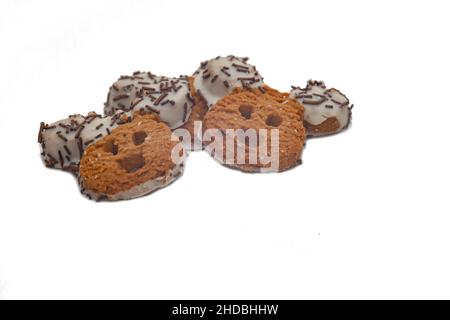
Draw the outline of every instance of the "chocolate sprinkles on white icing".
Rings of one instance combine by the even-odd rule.
[[[70,115],[68,118],[61,120],[49,125],[41,121],[38,137],[38,141],[41,145],[41,158],[47,167],[62,169],[72,171],[78,171],[78,166],[85,149],[91,144],[110,134],[114,128],[131,120],[131,116],[127,113],[123,111],[119,111],[112,115],[103,117],[91,111],[86,117],[79,114]]]
[[[247,63],[248,58],[242,58],[231,55],[224,57],[219,56],[210,60],[202,62],[200,66],[194,73],[194,85],[195,89],[210,107],[214,104],[221,98],[231,93],[236,87],[253,88],[260,88],[263,84],[263,79],[254,66]]]
[[[108,94],[107,101],[104,106],[104,114],[110,115],[119,110],[128,111],[137,111],[157,113],[162,121],[166,123],[172,130],[183,125],[188,119],[195,101],[191,97],[188,76],[182,76],[175,78],[170,78],[162,76],[157,76],[149,72],[141,72],[137,71],[131,76],[123,76],[111,86]]]
[[[344,129],[349,125],[351,118],[351,111],[353,105],[350,106],[349,100],[343,93],[338,90],[333,88],[327,89],[323,81],[318,81],[308,80],[306,88],[302,88],[293,86],[289,96],[291,99],[295,99],[305,107],[304,116],[304,121],[311,125],[316,126],[331,118],[336,118],[340,126],[333,132],[323,132],[316,130],[307,133],[310,135],[315,136],[339,132]]]

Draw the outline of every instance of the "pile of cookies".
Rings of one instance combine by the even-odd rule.
[[[155,75],[150,72],[135,72],[131,75],[121,77],[110,87],[102,114],[91,112],[86,115],[75,114],[50,124],[40,123],[38,141],[41,147],[41,158],[47,167],[69,171],[77,176],[82,193],[92,199],[118,200],[136,198],[168,185],[182,175],[189,151],[204,150],[224,165],[248,172],[284,171],[300,164],[306,137],[334,134],[347,128],[350,123],[352,106],[346,96],[334,88],[327,89],[322,81],[308,81],[305,88],[292,86],[291,92],[280,92],[268,86],[254,66],[248,63],[248,59],[229,55],[202,62],[197,70],[190,76],[168,77]]]

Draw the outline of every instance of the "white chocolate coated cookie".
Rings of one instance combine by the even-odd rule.
[[[219,57],[206,61],[202,62],[200,66],[193,75],[195,92],[200,94],[210,108],[214,104],[220,99],[232,93],[234,89],[239,87],[260,88],[263,84],[263,79],[254,66],[247,63],[248,58],[242,58],[231,55],[224,57]]]
[[[93,199],[119,200],[136,198],[168,185],[180,177],[183,172],[186,153],[178,139],[173,134],[169,127],[153,114],[134,114],[133,120],[115,129],[111,134],[88,147],[84,153],[79,166],[79,181],[82,193]],[[175,157],[173,152],[177,153]]]
[[[306,88],[292,87],[289,97],[296,100],[303,105],[305,109],[304,114],[304,124],[309,136],[318,136],[336,133],[344,129],[349,125],[351,118],[351,110],[353,106],[351,106],[347,97],[338,90],[333,88],[327,89],[323,81],[317,81],[309,80],[307,84]]]
[[[87,116],[76,114],[72,115],[65,119],[57,121],[49,125],[41,122],[38,138],[38,141],[41,145],[41,158],[47,167],[62,169],[72,171],[77,171],[82,156],[85,149],[91,144],[110,134],[113,130],[121,124],[128,122],[132,118],[129,114],[122,111],[117,111],[114,115],[102,117],[94,112],[90,112]]]
[[[118,110],[129,111],[137,111],[150,112],[158,114],[160,119],[164,122],[172,129],[178,128],[186,122],[191,112],[194,102],[190,92],[189,82],[187,76],[181,76],[177,78],[171,78],[160,76],[156,76],[149,72],[136,72],[131,76],[123,76],[111,86],[108,95],[104,108],[104,113],[109,116]]]

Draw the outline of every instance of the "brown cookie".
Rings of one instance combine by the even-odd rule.
[[[47,167],[60,169],[75,173],[78,171],[79,164],[85,148],[108,135],[119,126],[132,120],[132,114],[120,110],[109,116],[101,116],[92,111],[86,116],[78,114],[70,115],[68,118],[57,121],[51,124],[46,124],[42,121],[39,129],[38,140],[41,146],[41,157],[44,163]]]
[[[129,199],[141,196],[163,187],[174,181],[182,174],[185,164],[181,161],[173,162],[172,157],[172,150],[177,146],[180,154],[185,153],[178,141],[173,141],[171,129],[165,124],[159,121],[155,115],[146,115],[136,115],[132,122],[123,125],[114,130],[111,134],[91,145],[86,149],[80,163],[79,174],[79,180],[82,192],[91,198],[112,200]]]
[[[301,157],[306,135],[303,125],[303,106],[294,100],[287,98],[288,94],[279,92],[265,85],[261,88],[255,89],[236,89],[234,93],[219,100],[206,114],[204,120],[205,134],[203,139],[212,141],[204,141],[206,150],[212,154],[218,161],[226,165],[248,172],[285,171],[301,162]],[[216,136],[220,132],[223,138]]]

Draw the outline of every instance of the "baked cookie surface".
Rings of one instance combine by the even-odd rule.
[[[231,139],[232,143],[222,142],[222,150],[213,142],[204,148],[209,152],[221,163],[248,172],[283,171],[295,166],[301,162],[301,156],[305,141],[305,130],[302,123],[303,119],[303,106],[293,100],[287,98],[287,94],[279,92],[265,85],[262,90],[258,89],[248,90],[237,90],[232,94],[221,99],[209,110],[204,119],[205,133],[205,138],[208,139],[208,131],[220,133],[224,136],[224,140]],[[256,136],[256,144],[250,142],[250,137]],[[208,145],[207,140],[204,145]]]
[[[134,119],[129,123],[122,125],[105,138],[98,141],[87,148],[80,162],[79,181],[82,192],[91,198],[113,200],[130,199],[142,196],[169,184],[181,176],[184,168],[183,158],[180,162],[173,162],[172,157],[172,151],[176,146],[180,147],[179,142],[172,139],[172,133],[167,125],[159,121],[155,115],[135,115]],[[179,156],[183,156],[184,150],[181,146]]]

